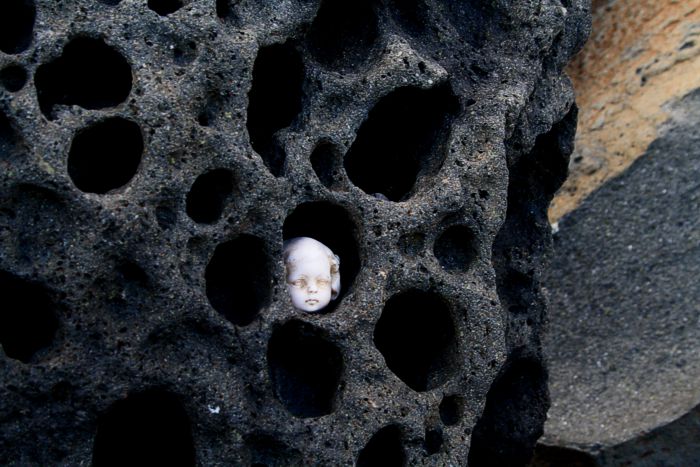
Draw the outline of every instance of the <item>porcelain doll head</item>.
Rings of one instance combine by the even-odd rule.
[[[340,290],[339,258],[325,245],[312,238],[306,237],[296,237],[284,242],[283,257],[285,263],[287,288],[295,308],[309,312],[321,311],[331,301],[338,297]]]

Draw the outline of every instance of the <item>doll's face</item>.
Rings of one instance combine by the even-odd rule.
[[[297,308],[308,312],[318,311],[327,306],[331,299],[331,270],[327,255],[314,256],[304,257],[290,265],[287,272],[287,287],[291,297],[293,305]]]
[[[298,237],[285,242],[285,261],[287,289],[295,308],[309,312],[319,311],[327,306],[329,302],[338,296],[340,289],[339,260],[329,248],[314,239],[306,237]]]

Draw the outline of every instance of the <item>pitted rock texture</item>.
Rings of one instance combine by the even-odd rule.
[[[7,27],[0,28],[0,165],[0,287],[6,300],[0,325],[0,463],[94,465],[137,462],[191,465],[246,465],[525,464],[541,431],[549,401],[540,345],[545,313],[540,287],[543,259],[550,243],[546,208],[565,175],[576,121],[571,84],[561,71],[589,34],[589,8],[584,0],[548,0],[540,2],[416,0],[343,2],[304,0],[246,1],[208,0],[11,0],[0,5]],[[317,238],[341,257],[342,295],[321,314],[295,311],[285,290],[282,242],[298,235]]]

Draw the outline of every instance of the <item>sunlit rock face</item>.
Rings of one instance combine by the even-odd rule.
[[[121,463],[169,463],[171,459],[197,465],[349,465],[353,464],[510,465],[525,462],[541,430],[548,402],[540,342],[546,315],[539,282],[550,233],[545,213],[551,196],[564,177],[576,120],[573,91],[562,69],[587,37],[589,13],[586,0],[510,1],[280,0],[258,1],[210,0],[11,0],[1,4],[0,67],[0,287],[8,303],[0,318],[0,465],[97,465],[119,453]],[[289,295],[284,243],[303,236],[322,243],[340,259],[339,286],[331,282],[329,304],[313,312],[298,310]],[[122,457],[151,447],[141,460]],[[162,446],[177,446],[179,451],[162,454]]]

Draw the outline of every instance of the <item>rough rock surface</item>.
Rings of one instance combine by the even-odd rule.
[[[584,48],[566,69],[574,84],[578,105],[581,109],[574,153],[571,158],[570,176],[553,201],[550,210],[550,220],[555,221],[573,209],[599,186],[624,171],[639,157],[644,154],[649,144],[658,138],[660,129],[670,116],[667,104],[676,101],[700,86],[700,0],[594,0],[592,10],[593,20],[591,37]]]
[[[548,399],[540,345],[545,311],[541,292],[542,256],[550,246],[547,204],[564,177],[576,122],[572,88],[562,69],[588,36],[589,10],[586,0],[468,1],[160,0],[7,0],[0,4],[0,284],[5,303],[0,316],[0,464],[83,465],[134,462],[167,465],[399,464],[524,464],[542,430]],[[342,296],[323,314],[295,312],[285,291],[281,253],[284,238],[313,236],[341,257]]]
[[[697,465],[700,454],[698,442],[700,434],[700,289],[698,282],[700,263],[700,90],[693,91],[669,110],[673,118],[662,128],[662,136],[623,174],[604,185],[559,223],[560,229],[555,238],[553,259],[545,282],[550,298],[550,326],[545,345],[549,363],[552,405],[535,465],[585,465]]]

